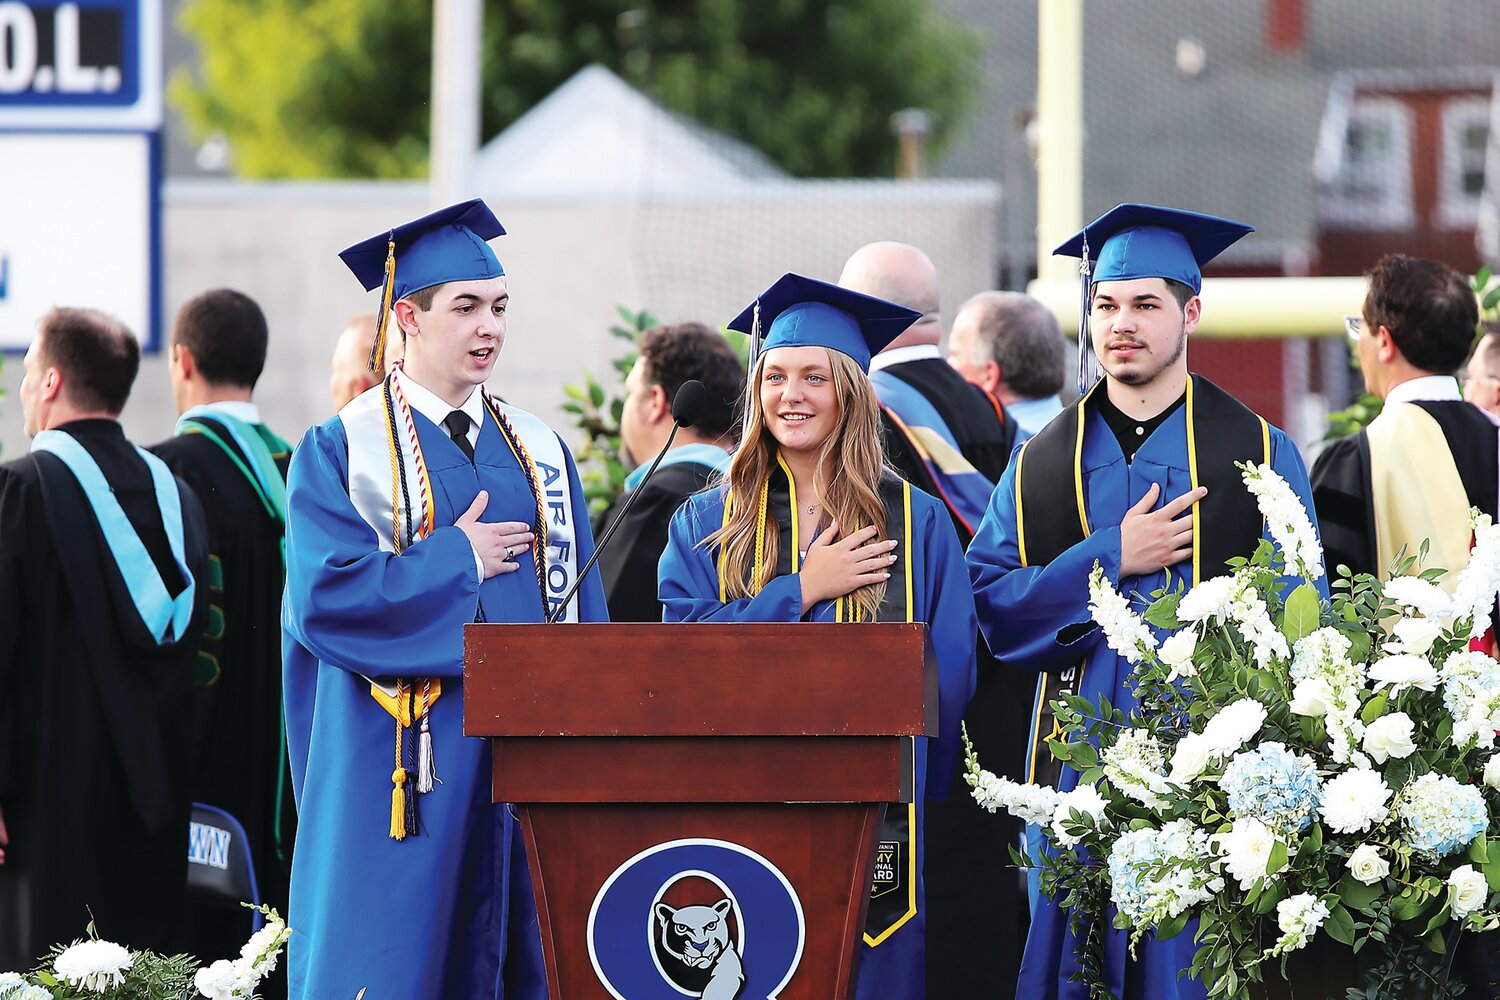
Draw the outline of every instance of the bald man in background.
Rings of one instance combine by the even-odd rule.
[[[364,313],[351,318],[338,338],[331,360],[330,392],[336,413],[348,402],[379,381],[369,369],[369,359],[374,341],[377,318],[374,313]],[[381,379],[403,357],[404,341],[399,338],[389,338],[385,348],[385,371],[381,373]]]
[[[938,347],[943,334],[936,269],[923,251],[902,243],[876,242],[857,250],[846,263],[838,284],[915,309],[923,316],[872,360],[870,378],[880,400],[888,457],[904,478],[943,501],[966,547],[1018,440],[1018,427],[996,396],[965,380],[947,361]],[[1027,926],[1024,894],[1005,847],[1019,840],[1021,825],[1012,818],[980,810],[956,776],[947,801],[928,801],[923,830],[928,845],[924,866],[927,907],[926,993],[930,999],[982,996],[1003,1000],[1012,996]],[[965,716],[972,737],[995,768],[1018,774],[1023,760],[1035,677],[1001,669],[979,639],[977,688]]]

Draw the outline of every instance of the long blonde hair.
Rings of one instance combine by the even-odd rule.
[[[767,354],[762,354],[746,387],[743,433],[726,479],[730,494],[728,516],[723,526],[700,544],[719,547],[718,566],[727,599],[755,596],[774,575],[779,553],[779,523],[760,500],[775,467],[778,444],[766,426],[759,392]],[[821,447],[817,469],[831,471],[831,481],[819,485],[825,516],[835,519],[841,536],[874,524],[877,538],[886,537],[886,511],[877,489],[886,464],[877,398],[865,372],[852,358],[833,349],[828,352],[839,413],[835,428]],[[885,582],[862,586],[851,595],[862,620],[874,620],[885,594]],[[758,528],[764,528],[760,563],[756,562]]]

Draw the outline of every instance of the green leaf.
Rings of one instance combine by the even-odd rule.
[[[1285,868],[1289,861],[1289,855],[1286,843],[1276,839],[1271,849],[1266,870],[1267,875],[1274,874]]]
[[[1168,940],[1182,932],[1189,918],[1189,912],[1185,910],[1158,925],[1155,930],[1155,937],[1159,940]]]
[[[1500,889],[1500,852],[1495,852],[1483,866],[1483,871],[1490,890],[1493,892]]]
[[[1180,593],[1173,593],[1160,598],[1153,603],[1143,617],[1146,622],[1159,628],[1175,630],[1181,626],[1181,622],[1177,617],[1176,612],[1182,596]]]
[[[1267,886],[1254,908],[1254,912],[1258,915],[1265,915],[1271,913],[1286,894],[1286,879],[1279,879]]]
[[[1047,745],[1053,758],[1057,760],[1067,762],[1071,760],[1076,744],[1061,740],[1048,738]]]
[[[1485,865],[1488,861],[1487,838],[1483,832],[1470,844],[1467,853],[1468,858],[1480,865]]]
[[[1337,884],[1336,891],[1345,905],[1361,912],[1368,912],[1375,902],[1380,899],[1383,893],[1383,882],[1367,885],[1358,881],[1351,876],[1347,875]]]
[[[1081,770],[1097,766],[1099,762],[1098,751],[1092,744],[1084,742],[1074,743],[1070,759],[1074,767]]]
[[[1361,721],[1368,725],[1383,715],[1388,704],[1388,697],[1384,692],[1374,696],[1364,707],[1361,713]]]
[[[1323,926],[1331,938],[1347,946],[1352,946],[1354,942],[1355,930],[1353,917],[1343,905],[1335,905],[1331,909],[1328,917]]]
[[[1321,614],[1318,593],[1311,583],[1305,582],[1296,588],[1289,596],[1286,601],[1282,626],[1282,631],[1289,643],[1295,644],[1300,639],[1310,634],[1319,627]]]

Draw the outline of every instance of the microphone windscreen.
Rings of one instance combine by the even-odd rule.
[[[672,415],[675,423],[690,428],[701,415],[707,402],[707,394],[703,383],[698,380],[688,380],[681,385],[674,397],[672,404]]]

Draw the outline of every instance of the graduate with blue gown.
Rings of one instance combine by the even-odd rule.
[[[938,671],[939,737],[916,740],[916,793],[914,803],[889,806],[880,839],[904,841],[895,885],[872,896],[854,994],[861,1000],[917,1000],[924,996],[925,914],[921,880],[923,799],[944,797],[956,762],[960,719],[974,686],[976,629],[973,601],[956,532],[943,504],[890,472],[881,449],[878,401],[866,376],[871,355],[907,328],[920,314],[891,303],[789,273],[729,325],[753,337],[744,433],[724,483],[689,498],[674,516],[659,571],[659,593],[666,622],[914,621],[927,623]],[[816,651],[784,648],[778,652],[787,669],[817,669]],[[770,324],[763,345],[758,344],[761,323]]]
[[[382,370],[383,342],[392,316],[406,341],[404,364],[306,435],[293,456],[288,486],[284,667],[287,730],[300,830],[291,878],[289,995],[348,1000],[368,987],[368,997],[545,998],[546,990],[537,920],[519,827],[505,805],[491,803],[491,755],[487,741],[462,734],[463,625],[472,622],[541,622],[594,550],[583,493],[568,449],[540,419],[499,401],[483,390],[505,338],[508,292],[503,270],[487,242],[504,231],[487,207],[477,199],[438,212],[347,249],[341,255],[368,291],[385,286],[372,370]],[[565,621],[606,620],[602,590],[594,573],[565,610]]]
[[[1056,253],[1083,258],[1086,311],[1080,326],[1080,371],[1090,371],[1090,345],[1105,375],[1018,452],[994,494],[967,556],[982,631],[995,655],[1011,668],[1040,673],[1028,747],[1027,780],[1071,790],[1079,774],[1051,758],[1045,740],[1057,732],[1048,702],[1070,692],[1097,701],[1102,696],[1128,714],[1137,703],[1126,683],[1132,668],[1109,647],[1088,611],[1088,579],[1095,562],[1137,611],[1145,611],[1153,591],[1227,574],[1226,559],[1251,555],[1264,533],[1263,521],[1233,462],[1267,462],[1313,510],[1305,464],[1290,439],[1215,385],[1187,371],[1186,342],[1200,318],[1201,267],[1252,229],[1242,224],[1187,212],[1130,204],[1117,206],[1061,246]],[[1203,982],[1183,976],[1194,955],[1196,922],[1171,940],[1143,939],[1133,960],[1127,956],[1127,933],[1107,930],[1105,970],[1110,989],[1122,1000],[1196,1000],[1207,995]],[[1036,901],[1016,995],[1031,1000],[1087,1000],[1087,987],[1076,981],[1078,940],[1068,929],[1069,913],[1044,895]],[[1028,849],[1034,855],[1043,845],[1040,830],[1028,830]]]

